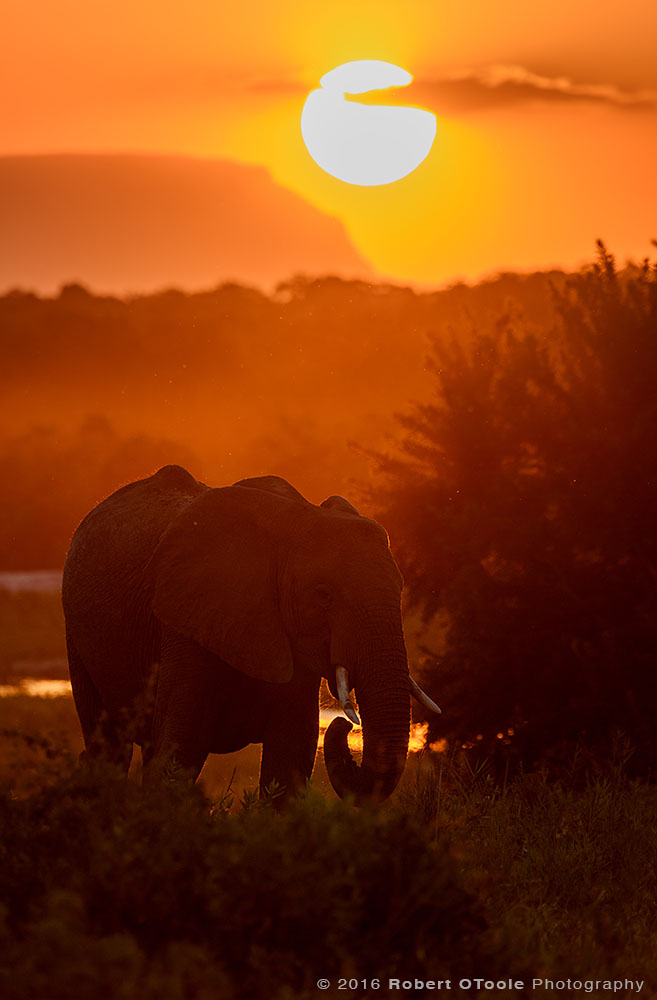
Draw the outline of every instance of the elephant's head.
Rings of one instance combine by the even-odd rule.
[[[414,687],[409,677],[400,606],[402,579],[389,550],[387,534],[379,524],[360,515],[346,500],[333,496],[318,507],[307,502],[296,490],[277,477],[266,477],[208,491],[189,505],[173,522],[159,544],[155,562],[154,611],[161,620],[252,677],[271,682],[290,682],[294,671],[307,670],[322,674],[352,720],[358,721],[348,691],[354,687],[362,717],[364,746],[362,766],[355,765],[346,743],[350,722],[336,718],[325,737],[325,760],[331,783],[340,796],[353,795],[357,800],[386,797],[394,790],[405,765],[409,732],[409,695]]]

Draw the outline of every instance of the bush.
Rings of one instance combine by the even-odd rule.
[[[397,811],[358,811],[340,802],[328,803],[311,795],[280,813],[247,799],[241,812],[230,816],[222,806],[210,811],[198,788],[172,786],[147,794],[109,772],[103,778],[76,770],[30,797],[17,800],[6,794],[0,804],[0,898],[4,905],[0,991],[5,998],[124,997],[315,997],[317,978],[401,976],[445,979],[470,974],[474,967],[500,973],[508,971],[478,903],[463,886],[446,840],[433,841],[417,818]]]
[[[440,731],[490,757],[501,747],[530,765],[550,751],[561,757],[581,742],[598,754],[607,753],[616,729],[629,734],[635,748],[632,767],[645,775],[657,766],[655,659],[657,655],[657,533],[654,526],[657,486],[655,385],[657,381],[657,266],[618,272],[602,244],[598,262],[589,273],[574,276],[555,297],[562,322],[540,336],[512,317],[501,317],[497,334],[478,334],[464,343],[435,341],[432,363],[436,397],[401,420],[405,431],[400,454],[380,459],[385,482],[377,494],[380,518],[390,531],[411,599],[428,620],[438,614],[448,624],[444,649],[428,651],[425,680],[444,711]]]

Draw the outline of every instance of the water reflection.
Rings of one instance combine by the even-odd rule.
[[[51,698],[72,695],[71,682],[66,680],[42,679],[26,678],[15,684],[0,685],[0,697],[9,697],[19,695],[26,695],[47,698]]]

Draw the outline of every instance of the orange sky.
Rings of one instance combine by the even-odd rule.
[[[335,0],[329,5],[297,0],[242,3],[158,0],[5,0],[2,17],[3,59],[0,68],[0,153],[115,151],[161,151],[230,158],[267,166],[276,180],[343,221],[355,246],[383,276],[431,284],[501,269],[573,265],[591,257],[595,238],[601,235],[620,258],[645,256],[657,231],[657,3],[653,0],[553,0],[548,4],[483,0],[409,0],[402,2]],[[299,118],[305,95],[331,67],[358,58],[384,59],[409,69],[416,81],[402,96],[438,114],[438,133],[431,155],[416,172],[396,184],[375,188],[351,187],[324,174],[308,157],[300,135]]]

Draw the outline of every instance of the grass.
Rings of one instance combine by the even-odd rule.
[[[281,814],[256,802],[248,784],[226,796],[217,785],[212,802],[201,788],[170,786],[144,796],[135,782],[124,782],[111,772],[93,775],[75,766],[79,739],[70,698],[46,700],[20,697],[0,699],[0,726],[15,732],[4,739],[0,780],[0,995],[7,1000],[89,998],[285,998],[316,997],[319,977],[452,979],[454,993],[459,977],[647,980],[641,996],[656,996],[657,969],[653,932],[657,916],[657,787],[625,778],[622,757],[606,772],[583,780],[578,767],[558,781],[540,773],[524,774],[500,787],[456,758],[426,753],[412,757],[398,794],[379,811],[359,810],[314,791]]]
[[[415,763],[414,774],[402,789],[399,806],[424,817],[435,838],[448,834],[457,852],[465,885],[482,902],[489,922],[517,959],[525,958],[534,976],[557,979],[643,979],[657,986],[657,956],[654,945],[654,928],[657,915],[657,786],[627,779],[620,764],[582,783],[581,778],[554,780],[546,773],[523,774],[504,788],[452,761],[445,761],[437,766]]]

